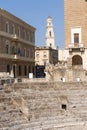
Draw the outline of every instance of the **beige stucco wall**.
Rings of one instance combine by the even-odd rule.
[[[42,48],[40,49],[41,48],[35,50],[35,64],[42,65],[44,65],[45,60],[47,64],[48,62],[49,64],[49,50],[46,50]],[[46,57],[43,56],[46,54]]]
[[[49,63],[54,64],[58,62],[58,50],[57,49],[53,49],[49,47],[45,47],[44,46],[40,47],[36,47],[35,52],[35,64],[42,65],[46,64],[44,63],[48,64]]]

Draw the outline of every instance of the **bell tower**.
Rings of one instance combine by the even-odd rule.
[[[53,28],[52,17],[49,16],[47,19],[46,32],[46,46],[48,47],[52,47],[54,50],[55,46],[54,33]]]

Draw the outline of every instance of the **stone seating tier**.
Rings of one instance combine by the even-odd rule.
[[[83,130],[81,129],[84,125],[84,130],[87,130],[87,103],[87,82],[75,82],[71,83],[65,82],[67,83],[59,82],[34,82],[36,83],[31,82],[29,83],[17,83],[4,85],[0,91],[0,130],[49,130],[74,130],[72,129]]]

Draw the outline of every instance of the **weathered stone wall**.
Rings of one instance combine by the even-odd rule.
[[[64,81],[68,81],[66,82],[73,81],[79,81],[77,80],[82,81],[87,81],[87,70],[83,69],[83,67],[79,65],[76,65],[72,66],[72,65],[68,60],[67,64],[66,62],[62,62],[61,64],[52,65],[50,64],[45,67],[46,79],[49,81],[53,80],[54,81],[63,81],[64,78]]]

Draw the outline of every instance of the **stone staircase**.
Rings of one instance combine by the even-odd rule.
[[[81,130],[87,130],[87,82],[72,82],[74,83],[68,82],[38,82],[32,82],[28,83],[20,83],[8,84],[0,87],[0,130],[74,130],[72,129]]]

